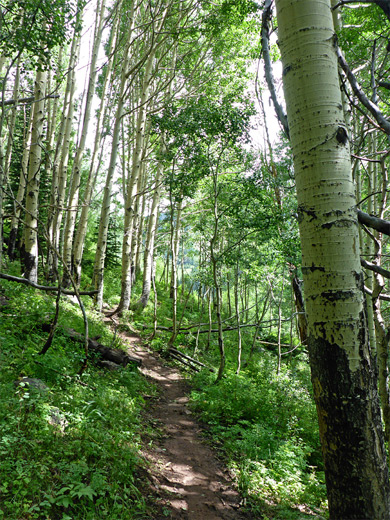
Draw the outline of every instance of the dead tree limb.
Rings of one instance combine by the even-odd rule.
[[[274,107],[278,119],[287,137],[289,137],[289,131],[287,117],[283,107],[279,102],[277,98],[274,79],[272,71],[272,64],[269,49],[269,27],[272,16],[272,8],[273,0],[266,0],[263,11],[262,18],[261,37],[262,53],[264,61],[264,68],[267,85]]]
[[[63,288],[58,286],[46,286],[37,284],[28,280],[29,279],[14,276],[3,273],[0,273],[0,279],[4,279],[6,280],[15,282],[30,286],[40,290],[51,292],[60,292],[66,295],[76,296],[76,292],[69,290]],[[93,296],[98,291],[93,290],[91,291],[79,291],[78,294],[83,295]]]

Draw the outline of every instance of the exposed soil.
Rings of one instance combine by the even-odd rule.
[[[140,370],[160,389],[159,398],[150,400],[149,410],[150,420],[161,432],[153,441],[151,448],[146,447],[143,454],[149,462],[149,468],[146,477],[151,485],[153,500],[159,511],[153,520],[160,520],[169,518],[173,520],[239,520],[255,518],[241,510],[241,498],[235,489],[227,471],[216,457],[216,453],[207,445],[201,435],[202,428],[187,406],[189,389],[180,373],[180,370],[167,365],[156,353],[152,353],[142,342],[138,336],[127,333],[121,333],[129,346],[129,353],[138,357],[143,361]]]

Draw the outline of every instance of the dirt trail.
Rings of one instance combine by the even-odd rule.
[[[169,518],[173,520],[240,520],[254,518],[240,510],[240,497],[233,487],[227,471],[222,468],[213,451],[204,442],[201,437],[201,427],[191,413],[187,406],[188,399],[186,395],[188,390],[179,370],[165,365],[163,361],[142,344],[137,336],[125,334],[130,353],[142,359],[142,372],[159,387],[161,391],[158,400],[151,403],[151,415],[156,427],[162,429],[163,435],[156,445],[144,454],[151,464],[148,477],[153,484],[156,496],[156,501],[160,503],[161,514],[152,520],[160,520]]]

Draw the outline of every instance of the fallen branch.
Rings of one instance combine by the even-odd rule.
[[[194,371],[199,372],[199,369],[196,367],[195,367],[185,360],[171,352],[170,355],[173,359],[175,359],[186,366],[187,366],[193,370]]]
[[[6,280],[15,282],[34,287],[35,289],[51,292],[55,292],[59,291],[66,295],[76,296],[76,292],[68,290],[58,286],[46,286],[37,284],[25,278],[9,275],[4,273],[0,273],[0,279],[4,279]],[[93,290],[91,291],[79,291],[78,295],[86,295],[91,296],[97,293],[97,290]]]
[[[214,368],[209,367],[203,363],[185,354],[178,350],[173,347],[172,347],[168,350],[171,355],[179,356],[195,364],[204,368],[206,368],[212,372],[215,372]]]

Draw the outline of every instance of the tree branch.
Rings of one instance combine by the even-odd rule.
[[[379,299],[385,301],[390,301],[390,295],[383,294],[379,294]],[[364,291],[371,296],[373,295],[373,291],[367,287],[365,285],[364,287]]]
[[[364,3],[373,3],[377,5],[381,8],[384,13],[389,21],[390,21],[390,0],[364,0]],[[360,4],[361,2],[357,0],[340,0],[336,5],[332,7],[332,10],[335,10],[340,7],[344,5],[346,5],[354,3],[358,3]]]
[[[359,223],[363,224],[384,234],[390,236],[390,221],[384,220],[368,214],[360,210],[357,210],[357,214]]]
[[[287,116],[282,106],[279,102],[277,98],[272,70],[272,65],[269,50],[269,25],[272,15],[272,6],[273,0],[266,0],[262,16],[261,41],[262,47],[262,51],[264,62],[264,66],[265,76],[267,84],[275,110],[278,119],[287,137],[289,137],[289,132]]]
[[[21,98],[17,99],[13,99],[5,100],[4,102],[0,103],[2,106],[15,105],[19,104],[20,103],[31,103],[40,101],[43,99],[55,99],[60,97],[61,96],[57,95],[52,94],[36,100],[35,99],[34,97]]]
[[[387,270],[380,266],[374,264],[363,259],[361,259],[360,262],[362,266],[363,267],[370,270],[382,275],[385,278],[390,279],[390,271]]]
[[[336,39],[334,45],[339,64],[342,69],[346,75],[354,93],[359,100],[368,110],[373,116],[379,125],[387,135],[390,135],[390,124],[389,120],[385,118],[380,110],[377,105],[370,101],[363,91],[356,78],[345,59],[338,45]]]
[[[45,291],[51,291],[55,292],[59,291],[64,294],[69,295],[75,296],[76,292],[68,290],[58,286],[45,286],[37,284],[28,280],[29,279],[14,276],[2,273],[0,273],[0,279],[4,279],[6,280],[15,282],[34,287],[34,288]],[[97,290],[90,291],[79,291],[78,294],[91,296],[97,293]]]

